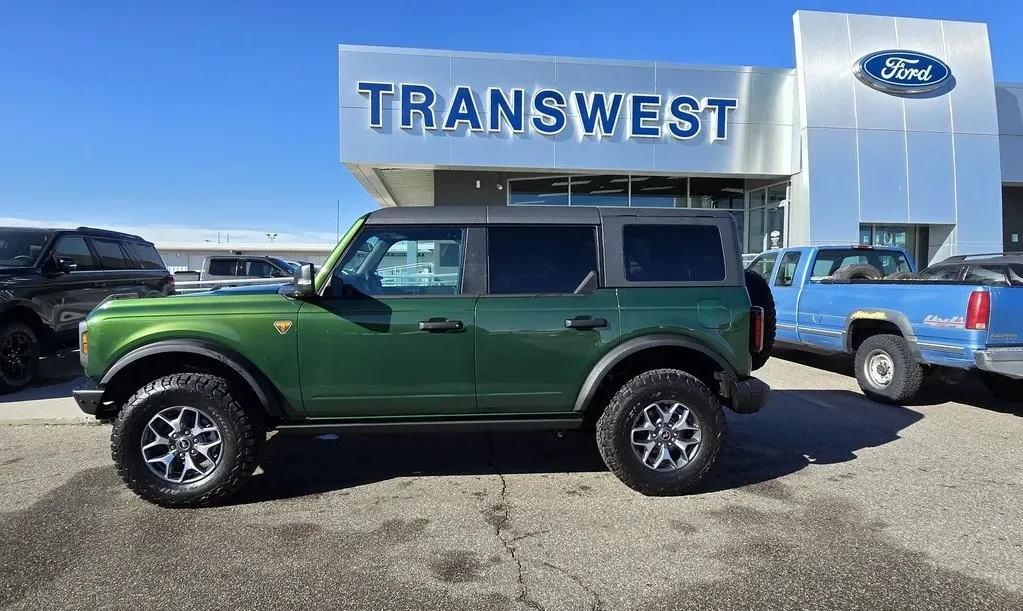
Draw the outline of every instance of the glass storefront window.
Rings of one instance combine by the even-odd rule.
[[[687,178],[651,176],[631,176],[631,205],[635,207],[686,207],[687,185]]]
[[[741,210],[745,208],[745,192],[743,179],[717,178],[691,178],[689,186],[689,195],[690,207],[695,208],[736,209]]]
[[[628,190],[628,178],[614,175],[607,175],[603,176],[574,176],[570,178],[570,205],[601,206],[614,206],[625,207],[629,205]]]
[[[523,179],[513,179],[508,181],[508,205],[567,205],[569,201],[569,177],[545,177],[547,178]]]

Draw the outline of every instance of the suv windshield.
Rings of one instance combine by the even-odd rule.
[[[22,230],[0,229],[0,267],[31,267],[35,265],[40,257],[45,246],[51,236],[49,232],[38,230]]]

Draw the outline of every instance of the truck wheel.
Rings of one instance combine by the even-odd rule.
[[[31,327],[23,323],[16,322],[0,327],[0,394],[15,392],[24,388],[29,385],[37,373],[39,365],[40,346],[37,338]]]
[[[131,490],[147,501],[166,507],[198,507],[214,505],[230,497],[243,485],[257,465],[266,439],[260,415],[245,410],[232,395],[227,380],[211,375],[190,373],[169,375],[149,383],[138,391],[127,401],[114,422],[111,438],[111,451],[118,473]]]
[[[836,270],[831,276],[834,280],[879,280],[884,277],[880,270],[868,263],[851,263],[848,265],[844,265]]]
[[[751,270],[745,270],[746,287],[750,297],[751,305],[761,307],[764,311],[764,330],[763,347],[761,351],[752,355],[752,369],[757,370],[764,366],[768,360],[772,351],[776,335],[776,309],[770,287],[766,279]]]
[[[599,451],[609,469],[624,483],[634,490],[647,495],[673,495],[681,493],[701,479],[717,458],[726,438],[726,423],[722,407],[714,394],[694,376],[679,370],[659,369],[642,373],[625,384],[616,394],[598,421],[596,434]]]
[[[904,338],[889,334],[879,334],[868,337],[857,349],[855,360],[855,370],[858,383],[865,395],[878,402],[893,404],[901,403],[913,397],[920,388],[923,378],[923,368],[916,360]]]
[[[1001,375],[988,372],[982,372],[980,376],[986,387],[992,395],[1002,400],[1013,402],[1023,401],[1023,380],[1016,379]]]

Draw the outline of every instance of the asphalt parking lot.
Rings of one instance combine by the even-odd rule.
[[[107,426],[69,425],[0,426],[0,609],[406,609],[410,610],[561,609],[1023,609],[1023,410],[992,400],[979,386],[950,387],[932,382],[920,404],[904,408],[876,405],[860,396],[845,361],[802,356],[797,360],[773,359],[760,373],[777,390],[771,403],[758,415],[730,416],[729,450],[701,489],[679,498],[645,498],[627,489],[605,470],[591,441],[583,435],[524,434],[382,435],[323,439],[277,436],[270,440],[266,461],[236,505],[208,510],[163,510],[142,502],[122,487],[110,463]]]

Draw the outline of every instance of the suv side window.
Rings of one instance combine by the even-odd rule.
[[[335,271],[329,292],[336,295],[339,284],[346,291],[353,291],[368,296],[411,296],[456,295],[461,293],[465,238],[465,229],[453,227],[393,227],[371,226],[362,231]]]
[[[630,282],[685,282],[718,281],[724,280],[726,276],[724,256],[720,232],[716,226],[708,225],[665,224],[636,224],[623,226],[623,251],[626,280]]]
[[[102,268],[108,270],[120,270],[131,269],[133,266],[129,264],[126,256],[119,243],[112,240],[99,239],[93,238],[92,242],[98,257]]]
[[[489,294],[508,295],[551,294],[580,294],[593,292],[599,285],[599,270],[597,256],[596,228],[592,226],[491,226],[488,230]]]
[[[63,257],[73,259],[76,264],[76,271],[89,271],[98,269],[96,262],[84,238],[80,236],[68,235],[59,239],[54,250],[54,255],[58,257]]]
[[[972,265],[967,268],[965,279],[966,282],[976,283],[987,286],[1004,286],[1008,285],[1003,266],[991,265]]]
[[[165,269],[165,265],[155,247],[149,244],[137,243],[130,243],[125,245],[129,248],[130,253],[133,257],[143,269]]]
[[[238,261],[236,259],[224,258],[220,258],[216,259],[211,259],[209,263],[209,274],[215,276],[236,276],[237,274]]]
[[[962,270],[962,265],[953,265],[949,266],[942,266],[929,268],[922,271],[918,274],[919,279],[934,280],[955,281],[959,280]]]
[[[793,251],[785,254],[780,263],[777,277],[775,281],[775,286],[784,287],[792,286],[796,269],[802,253],[797,251]]]
[[[778,252],[773,252],[760,255],[750,263],[747,269],[756,273],[765,279],[769,280],[778,257]]]

